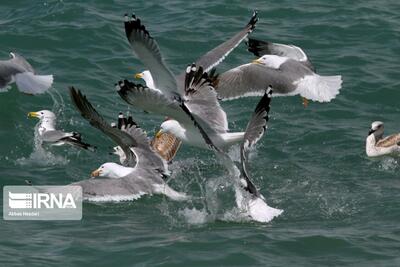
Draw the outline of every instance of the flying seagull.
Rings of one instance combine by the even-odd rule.
[[[329,102],[335,98],[341,88],[342,80],[341,75],[333,76],[322,76],[315,73],[315,69],[305,53],[301,48],[293,45],[288,45],[257,40],[249,38],[247,43],[249,51],[259,58],[250,63],[242,65],[227,71],[221,74],[216,77],[216,89],[220,98],[226,100],[249,96],[253,96],[262,95],[266,86],[269,85],[274,89],[274,95],[282,96],[299,95],[304,99],[321,102]]]
[[[245,27],[238,32],[229,39],[206,53],[199,58],[193,63],[198,66],[202,66],[205,72],[208,72],[214,67],[220,63],[244,40],[248,37],[248,36],[255,28],[256,23],[258,22],[257,11],[254,11],[249,21],[245,26]],[[153,78],[151,70],[146,70],[142,72],[135,74],[135,78],[144,80],[148,88],[159,91]],[[176,81],[177,79],[179,85],[183,86],[185,79],[186,74],[187,73],[183,72],[176,77]],[[125,22],[125,28],[127,32],[127,24]],[[129,42],[130,41],[128,33],[127,34]]]
[[[97,169],[92,172],[91,177],[105,177],[105,179],[91,179],[72,184],[82,186],[85,197],[91,199],[95,198],[105,200],[119,198],[137,198],[145,194],[163,194],[174,200],[184,200],[188,198],[186,194],[177,192],[167,185],[164,180],[169,174],[168,165],[166,161],[159,155],[152,148],[145,132],[134,123],[130,123],[121,127],[121,129],[115,128],[105,121],[101,115],[96,111],[84,95],[78,90],[71,87],[70,92],[73,102],[84,118],[94,127],[101,131],[115,142],[124,151],[126,160],[125,166],[110,162],[104,163]]]
[[[37,75],[34,70],[32,66],[21,56],[15,53],[10,53],[11,59],[7,60],[0,60],[0,91],[6,91],[8,85],[14,82],[16,83],[19,90],[20,91],[27,94],[39,94],[43,93],[50,88],[53,82],[53,75]]]
[[[248,51],[252,53],[257,57],[261,57],[264,55],[275,55],[289,58],[300,62],[306,66],[311,70],[315,72],[315,68],[303,50],[299,46],[285,44],[275,43],[267,41],[263,41],[252,38],[247,38],[249,39],[245,42],[248,47]]]
[[[400,154],[400,133],[395,134],[387,136],[388,137],[383,138],[384,130],[384,123],[380,121],[376,121],[371,124],[371,128],[366,139],[366,152],[367,156],[372,157],[393,154]]]
[[[223,149],[227,148],[243,140],[244,132],[228,132],[228,123],[226,114],[221,107],[216,97],[216,93],[207,74],[201,67],[197,68],[195,64],[193,64],[187,68],[185,88],[185,97],[187,100],[187,107],[196,119],[204,124],[204,132],[214,145]],[[178,103],[166,98],[164,94],[161,94],[139,84],[135,84],[126,80],[118,82],[117,89],[119,94],[126,102],[134,106],[140,105],[148,111],[164,115],[173,119],[166,120],[161,125],[156,137],[164,133],[168,133],[173,135],[180,139],[184,143],[194,146],[207,149],[212,147],[203,141],[203,136],[185,114],[179,115],[182,113]]]
[[[56,130],[56,118],[55,114],[51,111],[47,110],[43,110],[35,112],[29,112],[27,117],[37,118],[39,119],[38,128],[38,133],[41,141],[48,144],[58,146],[62,145],[67,144],[88,150],[94,151],[95,147],[92,146],[86,143],[82,142],[81,138],[81,134],[77,132],[65,132],[60,130]]]

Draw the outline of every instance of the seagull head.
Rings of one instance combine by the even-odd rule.
[[[91,178],[99,177],[114,178],[119,178],[125,175],[123,174],[121,174],[121,168],[126,168],[118,164],[110,162],[109,162],[102,164],[99,168],[91,172]]]
[[[51,111],[47,110],[43,110],[35,112],[30,112],[28,113],[28,117],[35,118],[37,118],[41,120],[47,119],[45,120],[52,120],[52,121],[56,119],[56,118],[55,114]]]
[[[140,73],[135,74],[134,78],[135,77],[137,79],[143,79],[145,82],[147,87],[154,89],[154,83],[153,78],[149,70],[146,70]]]
[[[383,122],[379,121],[376,121],[371,124],[371,129],[369,131],[368,136],[371,136],[369,135],[374,134],[376,136],[382,136],[384,131],[384,126]]]
[[[179,138],[180,139],[185,139],[183,138],[185,130],[180,124],[178,121],[172,119],[168,119],[161,124],[160,129],[156,134],[156,138],[158,138],[164,133],[169,133]]]
[[[254,64],[258,64],[266,66],[274,69],[278,69],[282,63],[283,64],[288,58],[287,57],[283,57],[275,55],[265,55],[251,62]]]

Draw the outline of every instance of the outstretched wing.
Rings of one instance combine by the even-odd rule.
[[[166,97],[163,94],[142,85],[133,83],[127,80],[118,82],[116,86],[119,94],[127,103],[140,108],[149,112],[154,112],[154,113],[170,117],[178,121],[186,126],[194,126],[199,129],[206,143],[213,149],[219,150],[213,143],[208,136],[207,131],[203,130],[204,123],[197,123],[203,120],[195,114],[187,107],[187,102],[183,102],[182,99],[178,100],[174,100]]]
[[[247,171],[248,157],[249,150],[259,141],[264,134],[267,128],[268,116],[270,109],[270,105],[272,94],[271,88],[268,88],[263,96],[257,105],[255,110],[246,128],[244,139],[242,143],[240,148],[241,162],[241,173],[246,182],[245,189],[254,195],[259,196],[259,192],[252,182],[249,175]]]
[[[125,14],[125,31],[129,42],[134,52],[151,73],[153,78],[155,87],[163,92],[166,96],[173,96],[180,95],[175,78],[171,71],[167,67],[162,57],[158,44],[151,36],[139,19],[134,15],[130,18]]]
[[[72,101],[80,112],[83,117],[94,127],[100,130],[109,137],[117,144],[121,147],[124,152],[126,156],[126,166],[134,167],[136,163],[136,157],[129,147],[138,147],[138,142],[127,133],[120,130],[116,128],[111,127],[103,118],[94,108],[84,95],[78,89],[77,91],[74,87],[70,87],[70,93]]]
[[[116,89],[121,98],[129,104],[144,111],[162,115],[167,116],[174,118],[178,120],[182,118],[186,118],[185,114],[182,115],[182,112],[177,101],[171,100],[173,99],[167,97],[163,94],[155,90],[151,89],[146,86],[139,84],[126,80],[120,81],[116,84]]]
[[[198,67],[194,64],[193,64],[187,68],[187,73],[185,79],[185,87],[186,105],[195,117],[199,119],[205,130],[210,133],[226,133],[228,129],[228,125],[226,113],[224,111],[221,107],[218,100],[216,91],[212,85],[212,81],[202,67]]]
[[[268,42],[270,41],[263,41],[251,38],[250,37],[246,43],[248,47],[248,51],[254,54],[255,56],[260,57],[264,55],[275,55],[285,57],[301,62],[313,71],[316,72],[314,67],[303,50],[299,47],[294,45],[290,45]]]
[[[275,88],[286,88],[294,90],[296,86],[290,84],[290,80],[283,78],[279,71],[260,64],[249,63],[237,67],[227,71],[219,75],[216,81],[216,90],[220,98],[224,100],[228,100],[242,97],[253,96],[262,96],[269,85],[271,85]]]
[[[35,74],[35,72],[33,68],[29,62],[27,62],[25,58],[20,55],[16,53],[11,52],[10,55],[12,57],[11,62],[19,66],[23,69],[28,72],[33,72],[31,73]]]

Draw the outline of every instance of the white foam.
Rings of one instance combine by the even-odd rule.
[[[187,222],[187,223],[195,225],[202,224],[204,224],[208,222],[208,215],[207,211],[203,210],[198,210],[195,208],[189,209],[191,208],[186,208],[182,210],[180,210],[178,211],[179,215],[183,216]]]
[[[127,195],[114,195],[96,196],[84,197],[84,199],[90,202],[120,202],[131,201],[139,199],[140,198],[147,193],[142,193],[137,194]]]

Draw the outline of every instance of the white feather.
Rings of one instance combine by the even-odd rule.
[[[33,73],[29,72],[23,72],[25,73],[20,73],[15,75],[15,80],[19,90],[24,93],[31,94],[39,94],[43,93],[48,89],[50,88],[53,82],[53,75],[34,75]]]
[[[329,102],[335,98],[341,88],[342,80],[341,76],[322,76],[316,74],[308,75],[301,79],[293,83],[298,86],[295,92],[300,94],[303,97],[314,101],[323,102]]]

